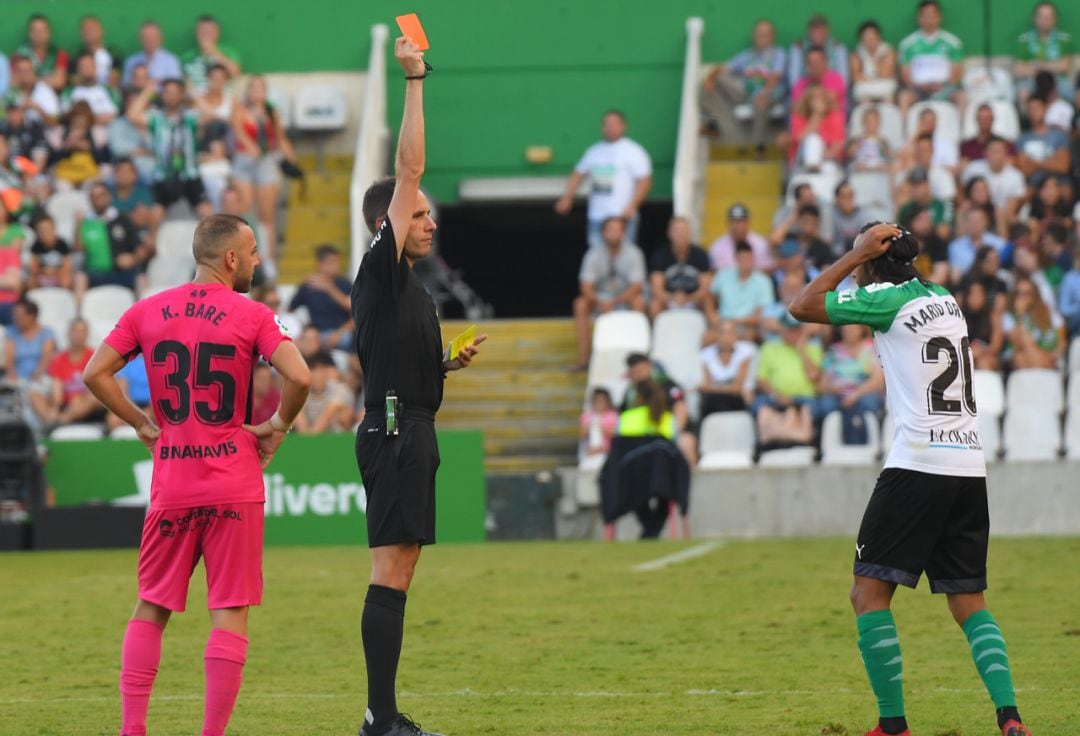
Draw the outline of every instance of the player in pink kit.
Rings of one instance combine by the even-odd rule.
[[[247,655],[247,607],[261,603],[264,487],[262,474],[306,400],[310,383],[309,369],[281,323],[268,308],[241,295],[249,290],[258,258],[254,233],[242,219],[229,215],[211,215],[200,222],[194,235],[195,281],[140,301],[127,311],[91,359],[83,376],[87,387],[109,409],[131,425],[154,456],[151,502],[144,524],[138,568],[138,601],[124,637],[120,683],[124,736],[145,736],[149,698],[160,660],[162,632],[172,612],[184,612],[189,580],[200,556],[205,562],[212,629],[205,649],[206,701],[203,736],[223,736],[236,700]],[[285,380],[280,406],[269,421],[253,427],[244,423],[250,421],[252,375],[260,355],[271,363]],[[114,375],[140,351],[145,357],[154,416],[148,417],[125,396]]]

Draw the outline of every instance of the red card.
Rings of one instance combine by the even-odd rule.
[[[430,46],[423,28],[416,13],[411,13],[396,17],[397,23],[403,35],[411,41],[422,51],[428,50]]]

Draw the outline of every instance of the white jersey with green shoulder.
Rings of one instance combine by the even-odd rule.
[[[944,287],[914,279],[901,284],[879,283],[852,291],[829,292],[826,296],[826,311],[831,324],[864,324],[874,329],[874,339],[886,382],[887,397],[895,433],[885,468],[901,468],[945,476],[985,477],[985,460],[981,445],[972,377],[973,362],[965,317],[951,294]]]

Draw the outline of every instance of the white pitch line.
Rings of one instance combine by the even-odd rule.
[[[695,546],[651,561],[636,565],[631,568],[634,572],[645,572],[657,570],[675,564],[703,556],[722,546],[722,542],[714,541]]]
[[[855,691],[848,688],[821,689],[743,690],[696,689],[677,692],[663,691],[636,692],[628,691],[586,691],[578,692],[535,690],[510,690],[483,692],[466,688],[460,690],[424,693],[405,691],[398,693],[399,698],[468,698],[491,699],[520,698],[568,698],[597,699],[650,698],[659,697],[668,698],[677,696],[742,698],[787,696],[812,697],[847,695]],[[314,700],[358,699],[361,693],[242,693],[240,698],[249,700],[274,699]],[[119,695],[55,698],[17,698],[0,700],[1,705],[118,702]],[[941,693],[976,694],[985,692],[984,688],[949,688],[910,689],[913,694],[930,692]],[[205,694],[173,694],[153,696],[154,702],[169,701],[202,701]],[[1080,692],[1078,687],[1056,688],[1016,688],[1017,693],[1050,692]]]

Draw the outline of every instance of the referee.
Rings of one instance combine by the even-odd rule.
[[[367,524],[373,569],[361,620],[368,681],[368,706],[359,736],[431,736],[397,710],[395,682],[402,641],[406,595],[423,545],[435,543],[435,474],[440,461],[433,417],[441,404],[445,372],[468,367],[485,336],[479,336],[452,361],[443,349],[436,304],[412,269],[415,261],[428,255],[436,226],[420,184],[425,162],[422,93],[426,69],[422,52],[407,38],[397,38],[394,52],[406,75],[406,94],[395,165],[396,177],[374,183],[365,194],[362,211],[368,228],[375,234],[355,280],[351,295],[359,358],[363,369],[366,415],[357,432],[356,455],[367,497]]]

